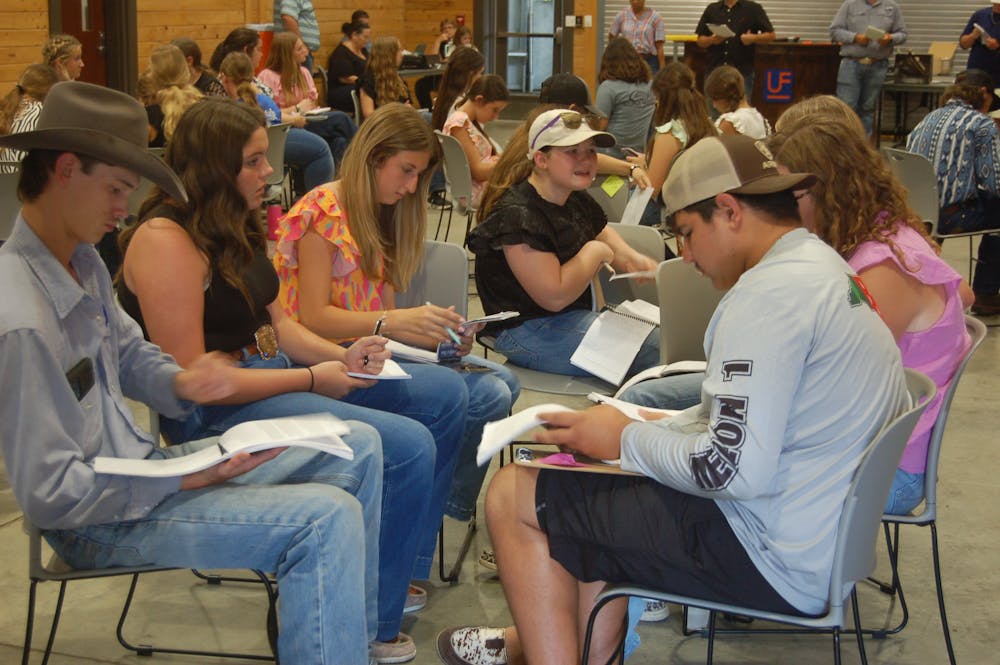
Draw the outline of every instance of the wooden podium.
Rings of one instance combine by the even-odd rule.
[[[795,101],[819,94],[835,94],[839,60],[839,45],[831,43],[775,42],[756,45],[754,91],[751,104],[761,112],[773,126],[781,113]],[[692,42],[685,43],[684,62],[696,72],[699,90],[704,91],[705,51]]]

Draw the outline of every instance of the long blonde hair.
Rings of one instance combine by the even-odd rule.
[[[815,203],[815,233],[845,258],[849,258],[861,243],[874,240],[889,245],[902,264],[906,267],[905,257],[890,237],[899,223],[908,225],[923,236],[937,253],[941,249],[928,235],[923,223],[909,206],[906,191],[879,154],[849,122],[828,118],[822,122],[802,123],[792,130],[776,134],[769,143],[777,161],[795,172],[812,172],[819,180],[809,189]]]
[[[304,98],[308,90],[308,84],[302,72],[302,66],[296,63],[294,51],[299,38],[294,32],[284,31],[274,36],[268,56],[265,67],[279,74],[284,100],[284,106],[293,106]]]
[[[346,150],[340,169],[340,202],[347,213],[350,230],[360,250],[362,271],[370,279],[381,279],[391,284],[397,292],[404,291],[422,263],[426,223],[426,202],[430,178],[441,157],[441,150],[437,139],[426,122],[411,106],[393,102],[379,107],[366,119]],[[416,193],[407,195],[392,207],[379,204],[375,170],[385,165],[386,160],[403,151],[425,152],[430,154],[429,166],[420,174]],[[379,262],[384,260],[384,274],[379,274]]]
[[[190,84],[190,75],[185,57],[180,49],[171,43],[154,47],[150,55],[150,70],[154,86],[157,90],[156,98],[163,112],[163,131],[165,140],[169,142],[181,116],[190,106],[203,97],[202,92]]]
[[[396,61],[398,53],[401,47],[398,38],[391,36],[384,36],[376,39],[372,45],[371,54],[366,67],[371,71],[374,80],[375,96],[374,103],[376,107],[392,102],[397,102],[404,98],[409,98],[408,89],[399,75]]]

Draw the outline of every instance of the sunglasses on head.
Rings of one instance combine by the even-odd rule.
[[[533,150],[536,143],[545,131],[555,126],[557,122],[561,120],[563,124],[567,129],[574,130],[579,129],[583,122],[583,117],[579,112],[567,110],[560,113],[544,125],[535,136],[530,145],[529,149]]]

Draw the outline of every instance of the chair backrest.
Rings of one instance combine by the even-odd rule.
[[[453,306],[460,315],[466,318],[468,307],[468,257],[464,248],[456,244],[427,240],[424,244],[424,259],[422,267],[411,281],[407,291],[395,294],[395,303],[397,307],[416,307],[428,302],[444,307]]]
[[[846,596],[854,582],[868,576],[876,566],[876,541],[883,511],[894,475],[904,449],[919,418],[936,392],[936,386],[928,377],[914,370],[905,370],[907,387],[911,400],[911,407],[892,420],[874,439],[867,448],[851,482],[838,527],[836,547],[834,554],[830,592],[831,611],[835,611]]]
[[[16,173],[0,173],[0,242],[5,241],[9,236],[13,229],[21,204],[17,196],[17,187],[20,175],[19,169]]]
[[[712,286],[711,281],[698,273],[694,267],[679,257],[662,262],[657,268],[656,285],[661,316],[660,323],[660,345],[661,363],[666,364],[687,360],[705,360],[704,345],[704,335],[718,304],[726,293]]]
[[[628,300],[641,299],[654,304],[659,303],[656,285],[651,279],[643,283],[632,279],[625,279],[610,281],[610,275],[605,269],[598,272],[599,280],[605,301],[609,303],[618,303]],[[624,225],[617,223],[609,223],[609,227],[617,232],[628,245],[642,254],[651,258],[658,263],[663,262],[665,255],[665,247],[663,239],[658,230],[652,227],[635,225]]]
[[[586,191],[603,209],[609,222],[617,223],[621,221],[624,212],[628,203],[629,193],[628,181],[620,176],[612,175],[600,175]],[[609,178],[621,181],[620,186],[615,190],[613,195],[608,194],[603,185]]]
[[[469,162],[464,150],[456,138],[435,130],[443,151],[443,169],[451,200],[457,204],[462,215],[474,210],[471,173]]]
[[[884,147],[881,152],[891,171],[908,191],[908,201],[911,208],[928,225],[932,236],[936,235],[939,215],[939,207],[937,175],[933,164],[925,156],[900,149]]]
[[[921,523],[936,520],[936,492],[938,476],[938,466],[941,447],[951,404],[960,380],[971,358],[983,341],[987,332],[987,326],[975,317],[965,316],[966,326],[971,338],[971,344],[967,353],[955,370],[950,384],[943,395],[939,411],[932,429],[928,448],[924,484],[924,493],[925,499],[923,511],[919,516]]]
[[[359,95],[357,89],[351,88],[350,93],[354,109],[354,116],[355,122],[359,127],[364,119],[361,107]]]
[[[274,125],[267,127],[268,147],[266,157],[273,171],[267,178],[267,185],[280,185],[284,182],[285,158],[285,146],[288,134],[291,128],[291,124],[284,124]]]

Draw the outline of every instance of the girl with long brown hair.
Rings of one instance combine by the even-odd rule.
[[[945,392],[958,365],[971,344],[962,312],[974,299],[970,288],[956,271],[939,256],[940,249],[907,203],[907,192],[857,127],[831,117],[818,116],[772,138],[771,145],[777,162],[792,171],[804,170],[817,175],[817,182],[810,189],[796,192],[803,224],[838,251],[858,274],[899,344],[904,366],[923,372],[934,380],[939,390],[914,429],[897,470],[885,510],[888,514],[907,514],[922,501],[928,442]]]
[[[181,118],[164,160],[181,178],[190,200],[179,202],[157,188],[139,211],[140,223],[123,232],[124,262],[117,289],[121,305],[142,325],[147,337],[184,366],[208,350],[229,354],[238,365],[235,393],[224,403],[197,407],[183,420],[161,418],[162,429],[173,443],[214,436],[243,421],[322,412],[371,424],[380,434],[384,474],[380,535],[366,543],[367,573],[379,592],[368,618],[373,653],[385,642],[413,644],[398,632],[419,541],[426,523],[435,531],[441,518],[426,522],[432,473],[437,454],[451,461],[465,420],[464,386],[458,376],[444,375],[433,393],[410,390],[408,381],[370,381],[347,374],[377,375],[388,355],[385,338],[366,334],[347,348],[319,337],[288,316],[277,300],[279,281],[267,254],[266,240],[260,218],[261,200],[271,168],[266,159],[267,139],[263,114],[255,107],[227,99],[208,98],[193,105]],[[392,404],[392,413],[367,406],[372,397]]]

